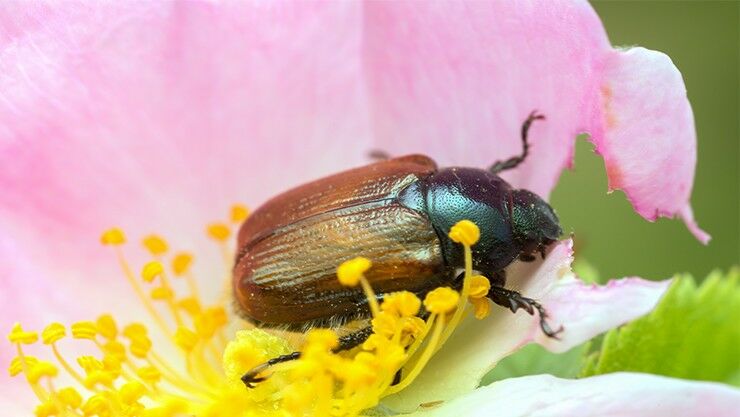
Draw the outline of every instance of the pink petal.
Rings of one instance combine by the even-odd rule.
[[[737,407],[740,402],[740,390],[718,383],[690,381],[647,374],[625,373],[616,373],[575,380],[560,379],[549,375],[540,375],[508,379],[478,389],[470,394],[428,411],[412,414],[417,417],[428,416],[442,417],[447,416],[480,416],[515,417],[519,416],[546,417],[598,416],[623,417],[689,417],[700,416],[729,417],[737,415]]]
[[[3,244],[3,261],[2,289],[16,302],[0,306],[0,329],[8,329],[14,319],[30,321],[29,326],[42,325],[40,305],[59,314],[68,306],[95,314],[113,303],[108,295],[122,279],[109,251],[99,247],[98,237],[103,228],[121,225],[134,243],[146,233],[160,232],[181,248],[198,249],[206,222],[225,217],[230,204],[237,201],[256,204],[284,188],[338,168],[365,163],[370,137],[360,63],[360,5],[355,3],[160,3],[132,2],[116,3],[64,2],[50,5],[9,3],[0,12],[0,186],[0,230],[13,240]],[[212,277],[221,271],[217,251],[213,250],[215,264],[202,257],[195,263]],[[88,294],[83,307],[73,301],[81,294]]]
[[[435,156],[442,165],[474,165],[483,167],[521,152],[520,127],[529,113],[535,109],[546,115],[548,120],[535,124],[531,131],[532,151],[527,162],[517,170],[504,174],[514,184],[546,196],[554,186],[562,169],[571,164],[574,139],[583,127],[582,109],[585,105],[597,70],[592,65],[609,46],[603,27],[591,7],[585,2],[536,1],[525,3],[492,1],[488,2],[446,2],[423,8],[414,2],[371,2],[366,7],[366,52],[370,90],[373,94],[373,126],[380,147],[402,153],[423,149]]]
[[[691,107],[688,101],[683,80],[680,73],[666,54],[641,48],[634,48],[622,51],[613,51],[607,55],[605,65],[605,77],[601,87],[601,97],[603,113],[593,127],[591,139],[596,146],[597,152],[603,155],[607,171],[610,190],[622,189],[637,212],[652,222],[660,216],[672,217],[678,215],[683,218],[691,232],[703,243],[707,244],[711,236],[699,229],[694,221],[689,201],[693,180],[696,161],[696,135]]]
[[[392,408],[401,411],[409,411],[424,403],[451,399],[474,390],[482,378],[500,360],[528,343],[537,342],[554,352],[563,352],[603,332],[647,313],[652,309],[669,285],[669,281],[655,282],[633,278],[610,282],[606,286],[587,285],[574,276],[570,268],[572,260],[572,241],[566,240],[553,247],[544,261],[514,264],[508,271],[507,287],[516,289],[526,296],[539,300],[551,315],[548,321],[554,329],[563,324],[564,330],[559,336],[559,341],[548,338],[541,332],[537,318],[528,315],[523,311],[513,314],[498,306],[493,306],[492,315],[482,321],[468,317],[444,346],[433,358],[416,381],[401,393],[383,401]]]
[[[85,318],[109,308],[129,311],[118,269],[97,242],[101,230],[114,224],[126,228],[132,241],[151,231],[162,233],[178,247],[198,250],[200,276],[213,276],[220,267],[217,254],[201,248],[203,224],[224,216],[229,203],[239,201],[256,204],[286,187],[347,166],[364,163],[367,150],[378,147],[394,153],[426,151],[445,164],[485,165],[519,151],[518,126],[533,108],[547,114],[549,120],[532,127],[533,157],[517,172],[506,174],[515,184],[547,196],[562,169],[571,163],[575,133],[591,130],[604,155],[621,161],[607,164],[623,168],[623,149],[609,143],[622,132],[604,126],[606,112],[602,86],[613,82],[613,117],[630,116],[632,102],[621,97],[632,90],[623,81],[640,69],[615,57],[598,18],[586,2],[476,3],[330,2],[151,3],[129,2],[104,4],[71,1],[51,4],[7,3],[0,10],[0,225],[3,292],[12,302],[0,307],[0,329],[7,330],[16,318],[36,329],[50,317]],[[692,152],[693,130],[657,150],[680,174],[663,176],[671,192],[662,199],[650,193],[663,192],[626,181],[620,183],[642,212],[671,215],[677,211],[698,234],[688,203],[693,162],[685,157],[669,158],[674,149]],[[678,116],[667,112],[653,122],[660,126]],[[674,90],[659,91],[647,98],[673,97]],[[685,123],[688,103],[674,108]],[[651,132],[651,119],[640,120],[641,132]],[[676,88],[675,81],[658,86]]]
[[[372,2],[365,6],[365,59],[372,101],[373,128],[379,147],[398,154],[425,150],[445,165],[451,164],[485,166],[521,152],[519,133],[521,124],[532,110],[538,110],[548,118],[531,129],[532,149],[528,161],[513,172],[503,174],[515,185],[547,197],[563,169],[572,165],[575,136],[587,131],[604,157],[612,189],[623,188],[637,212],[650,221],[659,216],[681,216],[698,239],[704,242],[709,238],[692,220],[689,202],[696,156],[696,140],[691,109],[680,74],[665,55],[639,48],[624,52],[612,49],[600,21],[588,3],[540,1],[522,2],[444,2],[421,8],[417,2]]]
[[[118,3],[9,4],[0,13],[0,90],[4,92],[0,104],[0,216],[14,234],[16,250],[27,262],[50,274],[34,279],[58,284],[81,272],[98,277],[116,276],[96,242],[99,231],[112,224],[123,225],[135,238],[154,229],[189,246],[205,221],[221,216],[230,202],[238,200],[256,203],[292,184],[366,160],[364,153],[373,146],[394,152],[427,151],[444,163],[484,165],[519,151],[518,125],[533,108],[548,114],[549,120],[534,126],[532,160],[507,177],[517,184],[548,195],[562,168],[570,164],[575,133],[600,127],[604,106],[600,97],[605,78],[614,76],[613,54],[597,16],[586,2],[558,3],[544,1],[513,5],[507,2],[437,3],[420,7],[418,3],[379,2],[365,3]],[[667,213],[679,206],[687,220],[691,214],[684,201],[661,208]],[[20,282],[27,279],[20,267],[5,277]],[[16,309],[21,316],[34,314],[22,299]],[[617,116],[628,111],[618,99],[612,107]],[[659,148],[691,151],[690,145]],[[620,83],[614,83],[614,98],[619,98]],[[685,135],[679,138],[684,145],[694,137]],[[685,175],[679,176],[687,196]]]

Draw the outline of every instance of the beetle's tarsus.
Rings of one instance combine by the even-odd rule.
[[[534,300],[523,296],[519,292],[496,286],[492,286],[487,297],[497,304],[509,309],[512,313],[516,313],[520,308],[525,310],[529,314],[534,316],[536,311],[539,317],[539,324],[542,331],[548,337],[558,340],[560,339],[556,336],[564,330],[563,326],[559,326],[558,330],[553,331],[551,327],[546,320],[548,315],[545,309],[541,304]]]
[[[391,386],[394,386],[400,383],[402,378],[402,369],[399,369],[395,374]]]
[[[294,352],[289,354],[279,356],[271,359],[264,363],[253,368],[242,376],[241,379],[247,388],[254,388],[258,382],[259,383],[267,379],[267,377],[261,377],[257,376],[272,366],[280,363],[298,359],[300,356],[300,352]]]
[[[257,376],[275,364],[298,359],[300,356],[300,352],[292,352],[292,353],[276,357],[271,359],[266,362],[255,367],[243,375],[241,378],[247,388],[254,388],[256,384],[264,381],[268,377],[259,377]],[[372,333],[372,327],[368,326],[339,338],[339,346],[332,351],[335,353],[351,349],[363,343]]]
[[[498,161],[489,167],[489,171],[496,174],[506,170],[512,169],[523,163],[528,155],[529,147],[528,138],[528,134],[531,124],[536,120],[544,120],[545,116],[537,113],[537,110],[533,110],[522,125],[521,130],[521,139],[523,147],[522,153],[519,155],[502,161]]]

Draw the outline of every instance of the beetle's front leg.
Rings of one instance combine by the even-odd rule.
[[[532,111],[521,127],[522,154],[521,154],[502,161],[498,161],[489,167],[489,171],[495,174],[498,174],[503,171],[515,168],[527,158],[529,149],[528,135],[531,124],[537,120],[544,120],[545,116],[537,113],[536,111]]]
[[[300,352],[294,352],[289,354],[279,356],[271,359],[266,362],[255,367],[243,375],[241,379],[248,388],[254,388],[256,383],[263,382],[266,378],[257,376],[272,366],[280,363],[298,359],[300,356]],[[372,333],[372,327],[368,326],[339,338],[339,346],[332,351],[335,353],[351,349],[363,343]]]
[[[543,306],[534,300],[523,296],[519,292],[493,285],[489,291],[487,297],[497,304],[509,309],[514,313],[521,308],[528,312],[529,314],[534,316],[536,310],[539,316],[539,324],[544,334],[551,338],[558,339],[557,334],[563,331],[562,325],[558,330],[553,331],[545,319],[549,316]]]

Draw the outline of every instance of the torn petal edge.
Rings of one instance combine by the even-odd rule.
[[[607,174],[609,191],[622,190],[637,213],[648,221],[654,221],[659,217],[681,217],[692,235],[704,245],[712,238],[695,222],[689,201],[696,163],[696,136],[692,111],[681,74],[666,54],[639,47],[626,49],[612,49],[604,57],[602,73],[603,77],[595,93],[595,108],[589,140],[594,144],[596,153],[603,157]],[[640,155],[640,160],[631,159],[631,154]],[[629,175],[636,170],[640,175]]]

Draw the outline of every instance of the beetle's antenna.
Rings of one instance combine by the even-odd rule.
[[[528,137],[528,132],[531,125],[535,120],[544,120],[545,116],[537,113],[536,109],[530,113],[530,114],[521,127],[521,137],[523,148],[522,154],[503,161],[498,161],[489,167],[489,171],[495,174],[497,174],[503,171],[514,168],[521,164],[525,160],[528,155],[529,148]]]

